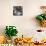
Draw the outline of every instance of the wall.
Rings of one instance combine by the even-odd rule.
[[[36,22],[35,17],[36,15],[41,13],[41,11],[39,7],[42,5],[46,5],[46,0],[0,0],[0,33],[2,34],[3,33],[4,35],[4,30],[6,25],[15,25],[17,27],[18,31],[19,31],[18,36],[21,36],[23,34],[25,36],[32,36],[30,35],[36,33],[36,29],[42,29],[46,30],[45,28],[43,28],[39,27],[38,23]],[[20,6],[18,5],[23,6],[23,16],[13,16],[13,6],[16,6],[16,5]]]

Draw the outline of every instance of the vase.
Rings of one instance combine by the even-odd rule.
[[[12,43],[11,39],[7,39],[7,43],[10,44]]]
[[[11,41],[12,39],[12,44],[16,43],[13,41],[18,37],[16,36],[12,36]]]

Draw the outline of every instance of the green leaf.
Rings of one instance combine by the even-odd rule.
[[[35,18],[40,21],[44,20],[44,18],[40,15],[39,15]]]
[[[46,20],[46,16],[45,14],[45,18]]]

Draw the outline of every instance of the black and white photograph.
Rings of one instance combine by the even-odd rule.
[[[23,7],[21,6],[13,6],[13,16],[22,16],[23,14]]]

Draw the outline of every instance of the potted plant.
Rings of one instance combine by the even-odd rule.
[[[39,15],[35,18],[38,20],[39,20],[39,21],[41,25],[41,26],[46,27],[46,14],[43,14]]]
[[[46,27],[46,6],[42,6],[40,7],[42,10],[42,14],[36,16],[36,19],[39,20],[40,24],[42,27]]]
[[[11,41],[12,36],[17,36],[18,31],[17,30],[15,26],[6,26],[5,33],[8,38],[8,39],[10,39],[8,40],[9,43]],[[10,41],[9,40],[10,40]]]

